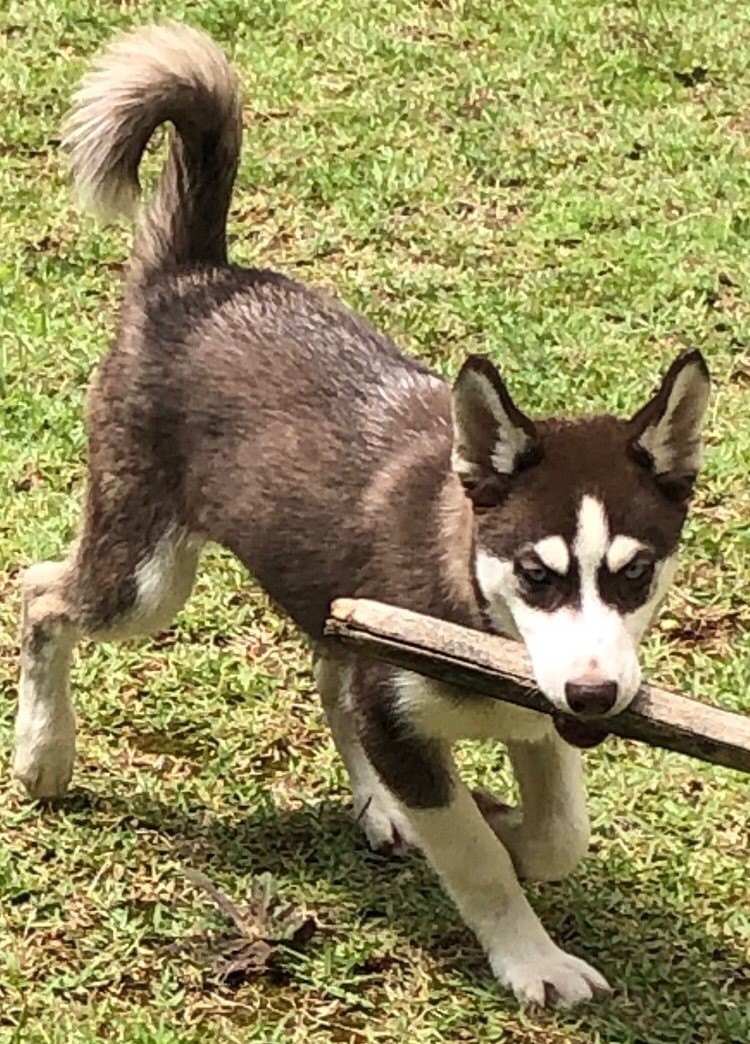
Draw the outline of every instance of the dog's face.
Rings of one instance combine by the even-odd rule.
[[[497,630],[525,641],[539,688],[559,710],[589,718],[620,712],[633,698],[641,681],[636,648],[669,584],[674,570],[676,549],[701,455],[701,425],[708,398],[709,378],[702,356],[696,351],[683,354],[673,363],[654,398],[629,421],[603,416],[574,421],[533,422],[516,408],[494,366],[481,356],[468,359],[455,383],[453,398],[454,439],[453,464],[473,502],[475,522],[474,580],[490,620]]]

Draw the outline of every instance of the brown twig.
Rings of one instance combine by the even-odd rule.
[[[555,714],[555,709],[537,689],[527,657],[521,645],[506,639],[369,600],[338,599],[333,605],[326,627],[326,636],[357,652],[484,695],[547,714]],[[628,709],[606,720],[606,728],[611,733],[745,772],[750,772],[750,718],[645,684]]]

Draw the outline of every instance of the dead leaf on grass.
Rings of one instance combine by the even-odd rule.
[[[280,951],[284,949],[300,950],[312,939],[318,928],[315,918],[288,904],[279,901],[271,875],[263,875],[254,881],[249,904],[242,908],[228,898],[203,872],[187,867],[184,873],[192,883],[206,894],[232,923],[239,935],[217,940],[205,940],[199,950],[201,959],[210,965],[209,980],[236,988],[249,980],[276,970]]]

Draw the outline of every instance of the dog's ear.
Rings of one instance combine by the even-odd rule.
[[[684,502],[690,495],[702,458],[702,424],[708,401],[710,385],[709,373],[704,358],[698,350],[685,351],[672,363],[655,395],[630,421],[631,435],[630,450],[637,461],[650,469],[663,492],[671,499]]]
[[[541,455],[534,423],[515,406],[495,366],[484,356],[470,356],[463,365],[454,383],[452,400],[453,434],[452,466],[477,507],[486,507],[498,503],[507,490],[508,480],[517,470],[534,462]]]

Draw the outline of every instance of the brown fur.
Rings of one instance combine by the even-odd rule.
[[[234,75],[210,39],[184,28],[143,29],[118,41],[98,63],[79,93],[66,134],[80,193],[102,209],[128,210],[138,196],[138,165],[148,139],[159,123],[173,123],[165,168],[153,201],[138,225],[118,334],[92,385],[89,404],[89,479],[82,533],[65,562],[33,566],[26,576],[15,772],[36,798],[62,797],[74,770],[75,718],[68,691],[69,653],[82,632],[101,638],[127,637],[165,627],[190,592],[202,542],[216,541],[233,551],[282,609],[315,641],[316,675],[332,730],[352,781],[356,814],[374,848],[390,852],[416,837],[482,941],[497,975],[525,1001],[541,1004],[551,994],[570,1004],[608,987],[598,972],[554,947],[523,897],[512,869],[545,880],[569,872],[584,853],[589,834],[578,755],[561,741],[545,717],[430,684],[386,666],[338,654],[324,645],[323,629],[330,602],[339,595],[372,597],[477,627],[484,623],[475,548],[515,564],[527,543],[554,534],[572,541],[577,507],[584,493],[598,495],[617,534],[633,533],[663,556],[676,544],[699,451],[698,425],[708,386],[697,355],[678,360],[655,399],[630,423],[609,418],[535,423],[518,410],[489,360],[468,359],[452,389],[337,302],[270,271],[233,267],[226,258],[226,219],[240,148],[240,112]],[[475,734],[506,738],[525,805],[523,815],[482,800],[483,820],[451,761],[450,744],[471,721]],[[574,600],[577,580],[571,567],[566,598]]]
[[[650,519],[659,519],[652,542],[659,555],[674,548],[684,517],[684,500],[665,498],[634,446],[642,427],[665,410],[667,387],[630,423],[610,418],[535,423],[519,411],[489,361],[470,358],[459,376],[451,408],[451,388],[337,302],[271,271],[233,267],[226,259],[225,222],[240,149],[239,105],[234,77],[221,53],[204,35],[178,27],[141,30],[116,42],[85,79],[67,124],[66,139],[78,188],[95,206],[127,209],[138,196],[138,165],[148,139],[159,122],[173,122],[166,164],[153,201],[139,222],[118,334],[92,385],[89,404],[89,480],[82,533],[65,569],[65,616],[76,630],[110,637],[163,625],[164,611],[139,606],[140,571],[163,552],[165,611],[178,607],[190,588],[201,541],[215,541],[235,552],[275,601],[314,639],[320,642],[329,605],[339,595],[374,597],[478,627],[484,622],[472,567],[474,541],[501,557],[513,557],[519,544],[553,532],[572,538],[576,505],[583,491],[601,494],[618,532],[650,533]],[[507,470],[499,472],[491,456],[497,443],[496,414],[481,381],[485,382],[518,439]]]

